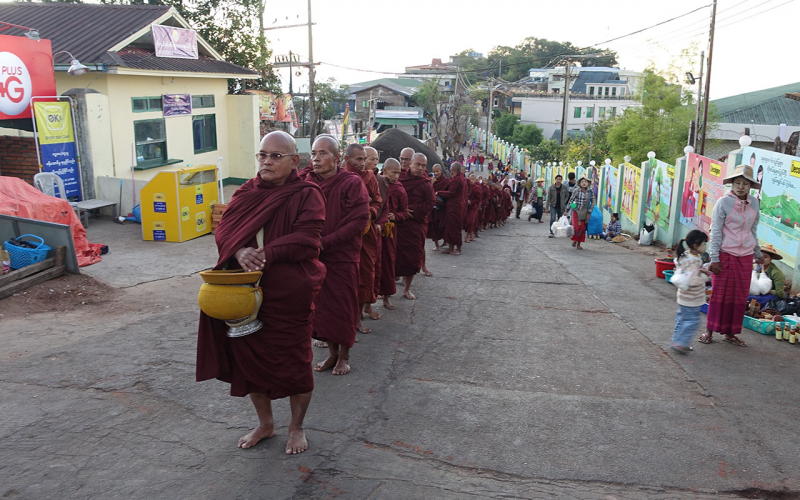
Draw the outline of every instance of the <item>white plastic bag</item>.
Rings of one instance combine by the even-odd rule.
[[[645,225],[640,232],[639,245],[645,246],[649,246],[652,244],[655,234],[655,229],[653,225],[649,226]]]
[[[691,280],[691,274],[684,272],[681,268],[676,268],[670,282],[672,284],[682,291],[686,291],[689,289]]]
[[[758,284],[760,295],[764,295],[769,293],[772,289],[773,283],[766,273],[763,272],[759,274],[758,280]]]
[[[559,226],[564,227],[571,227],[571,224],[568,217],[564,216],[562,216],[559,220],[558,222]]]
[[[556,237],[570,237],[574,235],[574,228],[571,226],[560,226],[555,229],[554,233]]]
[[[534,213],[533,208],[531,204],[527,204],[522,207],[520,214],[522,217],[526,217],[530,216]]]
[[[755,270],[753,270],[751,274],[750,295],[763,295],[767,294],[772,290],[773,284],[772,280],[768,277],[766,273],[760,273]]]
[[[758,274],[754,269],[751,274],[751,280],[749,290],[749,295],[760,295],[758,281]]]

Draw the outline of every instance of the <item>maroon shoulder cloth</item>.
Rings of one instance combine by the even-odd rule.
[[[216,378],[231,384],[231,396],[244,396],[250,393],[264,393],[272,400],[313,391],[312,355],[310,343],[314,301],[325,277],[325,266],[318,260],[320,236],[325,217],[325,201],[319,186],[302,181],[294,170],[283,186],[268,186],[258,177],[250,180],[235,192],[216,231],[219,259],[215,269],[240,267],[233,255],[243,247],[256,247],[256,233],[264,228],[264,246],[267,263],[260,283],[264,297],[258,316],[265,326],[257,332],[240,338],[228,338],[225,322],[208,317],[201,311],[198,338],[196,380],[200,381]]]

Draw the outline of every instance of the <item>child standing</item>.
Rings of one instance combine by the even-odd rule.
[[[705,284],[708,278],[708,271],[703,268],[703,264],[700,254],[705,252],[708,240],[707,234],[700,230],[691,230],[685,239],[681,240],[676,249],[676,274],[681,273],[689,276],[688,289],[684,290],[678,287],[677,300],[679,307],[676,317],[676,322],[671,347],[675,351],[685,354],[692,350],[689,344],[697,329],[699,323],[700,307],[706,303]]]

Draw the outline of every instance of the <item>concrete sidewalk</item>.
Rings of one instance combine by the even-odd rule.
[[[227,397],[227,385],[219,382],[194,383],[197,276],[144,280],[129,277],[118,301],[140,300],[142,308],[115,315],[113,306],[75,325],[45,314],[9,323],[16,331],[3,331],[0,342],[38,335],[35,329],[20,326],[35,322],[39,330],[64,330],[75,338],[0,363],[0,498],[404,498],[776,498],[791,498],[800,492],[796,463],[800,437],[793,419],[798,403],[791,386],[800,374],[799,349],[750,332],[743,334],[747,349],[724,344],[698,345],[690,356],[673,355],[666,349],[674,326],[674,287],[654,277],[653,256],[600,241],[588,241],[583,252],[574,251],[567,240],[547,238],[547,225],[512,219],[505,227],[485,232],[458,257],[427,252],[433,277],[415,277],[416,302],[397,298],[394,312],[378,308],[383,316],[352,350],[352,374],[342,377],[319,373],[306,424],[310,451],[290,458],[283,454],[288,422],[288,402],[274,403],[278,435],[248,451],[237,449],[236,440],[256,423],[249,400]],[[166,258],[152,267],[171,268]]]

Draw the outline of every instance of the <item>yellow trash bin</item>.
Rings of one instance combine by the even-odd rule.
[[[146,241],[182,242],[211,232],[211,208],[219,197],[216,165],[198,165],[193,167],[165,170],[158,173],[141,191],[140,197],[143,238]]]

